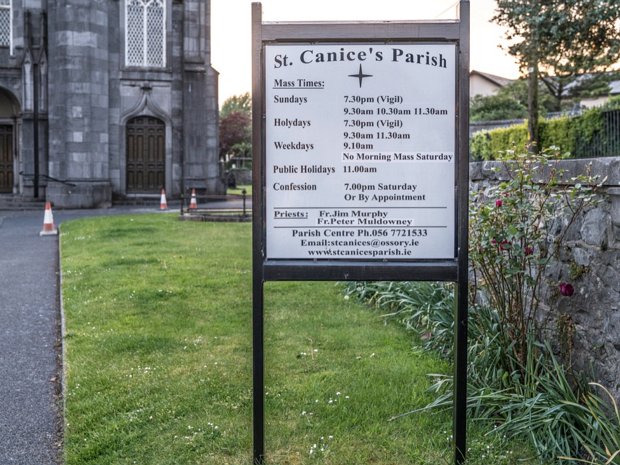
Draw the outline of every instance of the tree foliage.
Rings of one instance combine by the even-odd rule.
[[[527,108],[511,97],[501,95],[484,96],[478,95],[472,98],[470,106],[470,120],[474,122],[477,121],[487,121],[504,120],[521,119],[526,117],[527,112]]]
[[[230,97],[223,104],[220,112],[219,131],[220,158],[224,160],[228,160],[233,157],[251,157],[251,151],[252,126],[251,107],[251,98],[249,93]]]
[[[220,111],[220,117],[224,117],[231,113],[236,112],[241,112],[246,114],[251,115],[251,95],[247,92],[243,94],[235,95],[230,97],[224,102]]]
[[[531,142],[538,142],[538,80],[540,76],[551,92],[560,100],[569,81],[576,76],[588,73],[603,71],[620,58],[620,29],[617,24],[620,19],[620,3],[616,0],[498,0],[498,7],[493,20],[507,29],[506,37],[511,43],[508,47],[509,53],[518,59],[521,69],[528,77],[529,96],[528,100],[529,130]]]
[[[498,95],[512,98],[518,101],[527,111],[528,103],[528,81],[523,79],[518,79],[505,86],[499,90]],[[556,111],[554,97],[543,84],[539,84],[538,93],[538,108],[541,115],[545,115],[550,112]]]
[[[235,156],[240,156],[244,157],[249,155],[251,151],[251,117],[246,113],[239,111],[235,111],[228,114],[220,119],[220,157],[223,158]]]
[[[527,118],[528,95],[527,82],[522,79],[514,81],[499,89],[496,95],[486,96],[476,96],[471,99],[470,106],[470,117],[471,121],[486,121],[516,119],[522,119]],[[555,104],[554,99],[545,86],[539,85],[539,111],[542,116],[555,109]]]
[[[620,79],[620,73],[616,72],[611,72],[588,74],[575,76],[565,88],[562,96],[562,100],[573,99],[591,98],[605,96],[609,94],[611,82]],[[551,78],[545,78],[545,82]]]

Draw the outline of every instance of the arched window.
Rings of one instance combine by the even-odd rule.
[[[165,46],[166,36],[165,32],[166,16],[165,0],[125,0],[125,54],[127,66],[150,67],[165,67]]]
[[[0,46],[5,47],[12,47],[12,0],[0,0]]]

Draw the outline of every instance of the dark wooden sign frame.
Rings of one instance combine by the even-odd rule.
[[[470,0],[460,0],[458,20],[389,22],[291,22],[263,23],[261,3],[252,3],[252,19],[253,85],[252,89],[253,125],[253,390],[253,456],[256,464],[263,464],[265,456],[264,404],[264,282],[269,281],[440,281],[456,283],[455,333],[454,412],[453,416],[454,464],[464,464],[466,451],[467,349],[468,247],[469,125],[469,34]],[[382,260],[300,260],[268,259],[266,252],[266,172],[266,120],[264,49],[265,45],[347,42],[393,42],[454,44],[457,52],[455,125],[456,172],[455,177],[455,259],[398,261]]]

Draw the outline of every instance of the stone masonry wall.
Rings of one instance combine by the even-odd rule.
[[[104,181],[109,178],[108,161],[109,157],[108,142],[109,79],[108,66],[108,6],[106,2],[82,2],[58,0],[50,11],[50,40],[54,47],[50,46],[50,61],[53,65],[49,84],[50,104],[54,111],[50,116],[50,172],[53,177],[89,181]]]
[[[108,2],[91,1],[58,0],[49,4],[48,16],[50,69],[48,87],[50,105],[49,126],[49,173],[53,178],[70,180],[72,185],[56,183],[47,186],[47,200],[66,208],[102,207],[110,205],[109,158],[109,127],[108,123],[109,105],[109,19]]]
[[[620,157],[559,161],[560,168],[566,171],[562,181],[568,184],[571,177],[585,173],[589,167],[592,174],[606,179],[600,193],[601,202],[583,213],[569,229],[558,258],[549,265],[545,278],[548,284],[543,290],[543,312],[550,334],[560,334],[567,329],[574,329],[573,346],[571,361],[575,368],[590,375],[590,379],[597,381],[612,390],[616,398],[620,400]],[[504,166],[499,162],[475,162],[470,165],[471,191],[480,191],[506,178],[506,171],[493,169]],[[572,297],[562,296],[557,291],[559,282],[570,282],[576,291]],[[557,220],[566,223],[566,218]]]

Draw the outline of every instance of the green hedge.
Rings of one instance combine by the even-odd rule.
[[[547,148],[553,146],[557,146],[566,158],[573,158],[588,156],[584,151],[592,143],[603,128],[603,112],[599,109],[586,110],[580,117],[563,117],[540,121],[540,128],[541,148]],[[510,159],[513,151],[522,151],[526,150],[528,139],[527,122],[509,127],[477,132],[470,140],[470,151],[472,160],[483,160]]]

